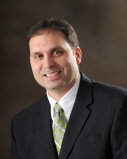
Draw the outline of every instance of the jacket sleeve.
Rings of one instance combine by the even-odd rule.
[[[111,133],[111,143],[112,149],[113,159],[127,159],[127,95],[121,103],[121,105],[119,109],[117,110],[114,120]]]
[[[22,159],[21,154],[19,151],[19,148],[17,142],[15,138],[14,127],[13,121],[12,119],[11,126],[11,133],[10,131],[11,139],[11,159]]]

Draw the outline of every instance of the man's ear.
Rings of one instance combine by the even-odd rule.
[[[77,47],[75,50],[75,55],[78,66],[81,62],[82,58],[82,52],[80,48],[81,47]]]

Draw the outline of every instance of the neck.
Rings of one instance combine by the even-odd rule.
[[[79,76],[77,76],[77,78],[73,81],[72,81],[68,87],[65,87],[61,89],[47,90],[48,95],[54,99],[58,101],[72,88],[76,82]]]

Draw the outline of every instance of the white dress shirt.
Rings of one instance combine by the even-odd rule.
[[[47,94],[47,96],[50,104],[51,106],[51,117],[53,121],[53,126],[54,124],[54,105],[58,102],[63,109],[65,114],[66,119],[68,122],[73,106],[76,99],[76,97],[78,90],[80,81],[80,77],[79,75],[78,79],[71,89],[58,101],[57,101],[48,95],[48,91]]]

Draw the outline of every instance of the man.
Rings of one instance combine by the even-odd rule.
[[[30,62],[33,74],[37,82],[46,89],[46,95],[39,101],[16,115],[12,121],[11,130],[12,143],[11,156],[12,159],[89,159],[127,159],[127,90],[113,86],[91,80],[82,73],[79,73],[78,65],[80,64],[82,56],[81,49],[79,48],[77,36],[72,26],[63,20],[52,19],[41,22],[33,27],[32,27],[28,34],[27,42],[30,55]]]

